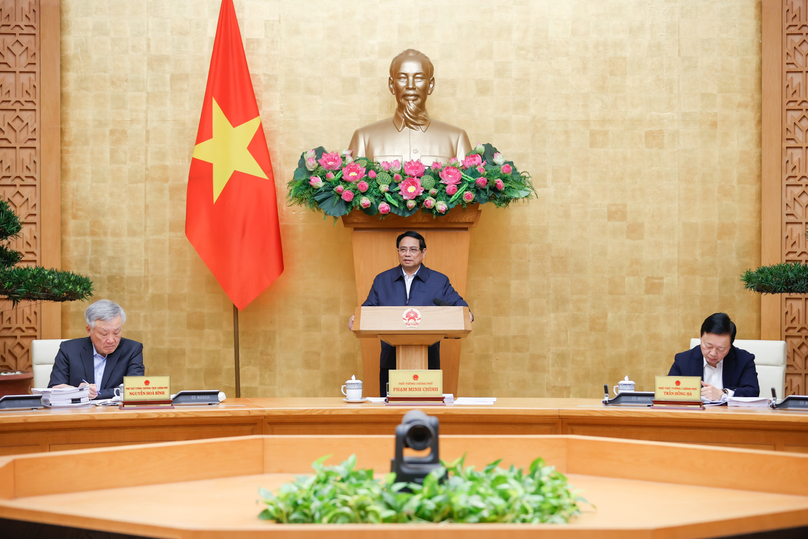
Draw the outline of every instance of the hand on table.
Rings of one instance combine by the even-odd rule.
[[[354,320],[354,315],[351,315],[348,325],[350,331],[351,330],[352,332]]]
[[[711,401],[721,401],[723,394],[723,390],[702,381],[701,396]]]

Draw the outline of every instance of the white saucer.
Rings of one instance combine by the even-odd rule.
[[[367,402],[367,399],[365,398],[357,400],[352,400],[345,398],[344,397],[343,401],[349,403],[358,403]]]

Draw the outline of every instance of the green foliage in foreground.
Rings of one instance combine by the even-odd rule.
[[[567,523],[571,517],[580,513],[578,503],[586,501],[570,490],[566,477],[539,458],[534,460],[526,472],[513,466],[507,469],[498,468],[499,459],[479,471],[463,466],[465,456],[450,464],[442,462],[443,466],[425,478],[423,485],[396,483],[394,472],[379,480],[373,479],[373,470],[355,470],[357,456],[353,455],[338,466],[323,466],[326,456],[313,463],[315,475],[298,477],[296,481],[282,485],[277,495],[263,488],[259,492],[267,508],[260,513],[259,518],[284,523],[429,523],[444,522],[469,523]],[[413,492],[402,492],[407,485]],[[440,482],[446,473],[449,479]]]
[[[741,277],[746,289],[765,294],[785,294],[789,293],[804,294],[808,293],[808,265],[801,262],[789,262],[760,267],[754,270],[747,270]]]

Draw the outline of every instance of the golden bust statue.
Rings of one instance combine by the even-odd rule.
[[[392,161],[398,159],[402,164],[407,161],[419,159],[426,167],[437,161],[445,164],[453,157],[462,160],[472,148],[465,131],[452,125],[429,118],[425,104],[434,87],[433,66],[429,58],[419,51],[408,49],[394,58],[390,67],[389,88],[397,102],[397,108],[393,117],[363,127],[355,131],[349,146],[353,157],[365,157],[377,161]]]

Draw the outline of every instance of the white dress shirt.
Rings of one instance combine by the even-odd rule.
[[[411,285],[414,279],[414,278],[421,266],[419,265],[415,272],[409,275],[402,269],[406,289],[406,293],[407,305],[409,301]]]
[[[93,344],[94,377],[94,382],[100,390],[106,365],[107,358],[98,353]]]
[[[708,384],[720,389],[723,389],[723,359],[713,368],[704,357],[703,364],[703,381]],[[727,390],[727,393],[722,394],[721,401],[726,400],[726,398],[734,395],[734,390]]]

